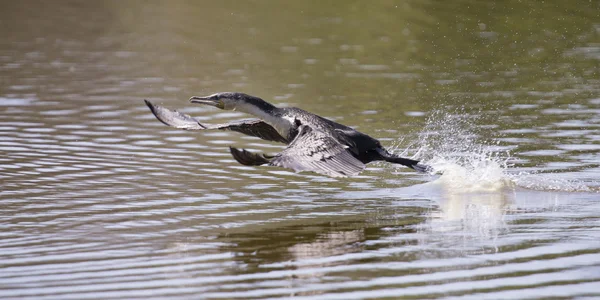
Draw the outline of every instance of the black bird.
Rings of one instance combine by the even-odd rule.
[[[246,150],[230,147],[230,152],[239,163],[250,166],[268,165],[289,168],[297,172],[310,171],[334,177],[344,177],[358,174],[365,168],[365,164],[374,161],[385,161],[406,166],[420,172],[428,172],[430,167],[419,163],[419,161],[396,156],[387,151],[378,140],[351,128],[298,108],[278,108],[260,98],[242,93],[224,92],[202,97],[195,96],[190,98],[190,102],[209,105],[225,110],[235,110],[253,115],[259,118],[220,124],[202,124],[191,116],[153,104],[146,99],[145,102],[157,119],[167,125],[177,128],[189,130],[201,130],[210,129],[231,130],[266,140],[284,143],[288,145],[283,151],[273,156],[252,153]]]

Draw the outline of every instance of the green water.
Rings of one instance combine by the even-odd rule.
[[[444,298],[503,299],[600,297],[599,186],[600,172],[600,1],[376,1],[283,2],[279,1],[6,1],[0,3],[0,268],[0,299],[240,299],[292,297],[303,299]],[[296,106],[354,127],[381,140],[385,147],[445,170],[444,175],[425,175],[384,163],[371,164],[359,177],[338,179],[268,167],[247,167],[237,164],[226,151],[229,145],[275,154],[283,147],[232,132],[187,132],[166,127],[155,119],[143,103],[144,99],[196,116],[201,122],[218,123],[249,116],[190,104],[188,98],[222,91],[239,91],[261,97],[279,106]]]

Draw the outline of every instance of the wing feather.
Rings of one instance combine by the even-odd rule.
[[[283,167],[292,169],[296,171],[310,171],[334,177],[343,177],[355,175],[361,172],[366,166],[358,160],[347,150],[347,146],[342,145],[334,138],[320,131],[311,128],[310,126],[302,125],[296,138],[291,142],[289,146],[271,160],[270,165]]]
[[[168,109],[158,105],[156,105],[147,100],[144,100],[147,105],[158,120],[167,125],[176,128],[187,130],[198,130],[213,129],[233,131],[260,138],[269,141],[273,141],[288,144],[288,140],[280,135],[272,126],[259,119],[254,119],[237,121],[221,124],[203,124],[194,118],[186,114],[173,110]]]
[[[239,162],[240,164],[248,166],[257,166],[269,163],[269,157],[263,154],[256,154],[248,151],[244,149],[238,149],[230,146],[230,151],[235,160]]]

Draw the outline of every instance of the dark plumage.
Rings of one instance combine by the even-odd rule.
[[[332,121],[298,108],[278,108],[260,98],[240,93],[218,93],[204,97],[191,97],[190,102],[211,105],[222,109],[242,111],[256,116],[260,119],[254,119],[214,125],[202,124],[191,116],[155,105],[145,99],[146,103],[158,120],[169,126],[189,130],[217,129],[235,131],[267,140],[288,144],[287,148],[273,156],[255,153],[230,147],[233,156],[240,164],[253,166],[264,165],[278,166],[298,171],[311,171],[334,177],[342,177],[356,175],[365,168],[365,164],[374,161],[385,161],[404,165],[421,172],[429,171],[429,167],[421,164],[417,161],[393,155],[383,148],[378,140],[344,125]]]

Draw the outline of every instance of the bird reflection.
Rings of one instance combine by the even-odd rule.
[[[366,250],[365,241],[384,238],[401,232],[410,233],[417,232],[414,224],[422,222],[423,218],[410,218],[404,222],[399,230],[389,231],[384,228],[396,225],[398,220],[375,220],[366,219],[338,222],[327,222],[309,225],[303,224],[254,232],[231,234],[219,236],[219,241],[228,244],[221,249],[235,253],[235,259],[249,267],[275,263],[314,260],[315,264],[319,264],[318,259],[352,253],[358,253]]]

